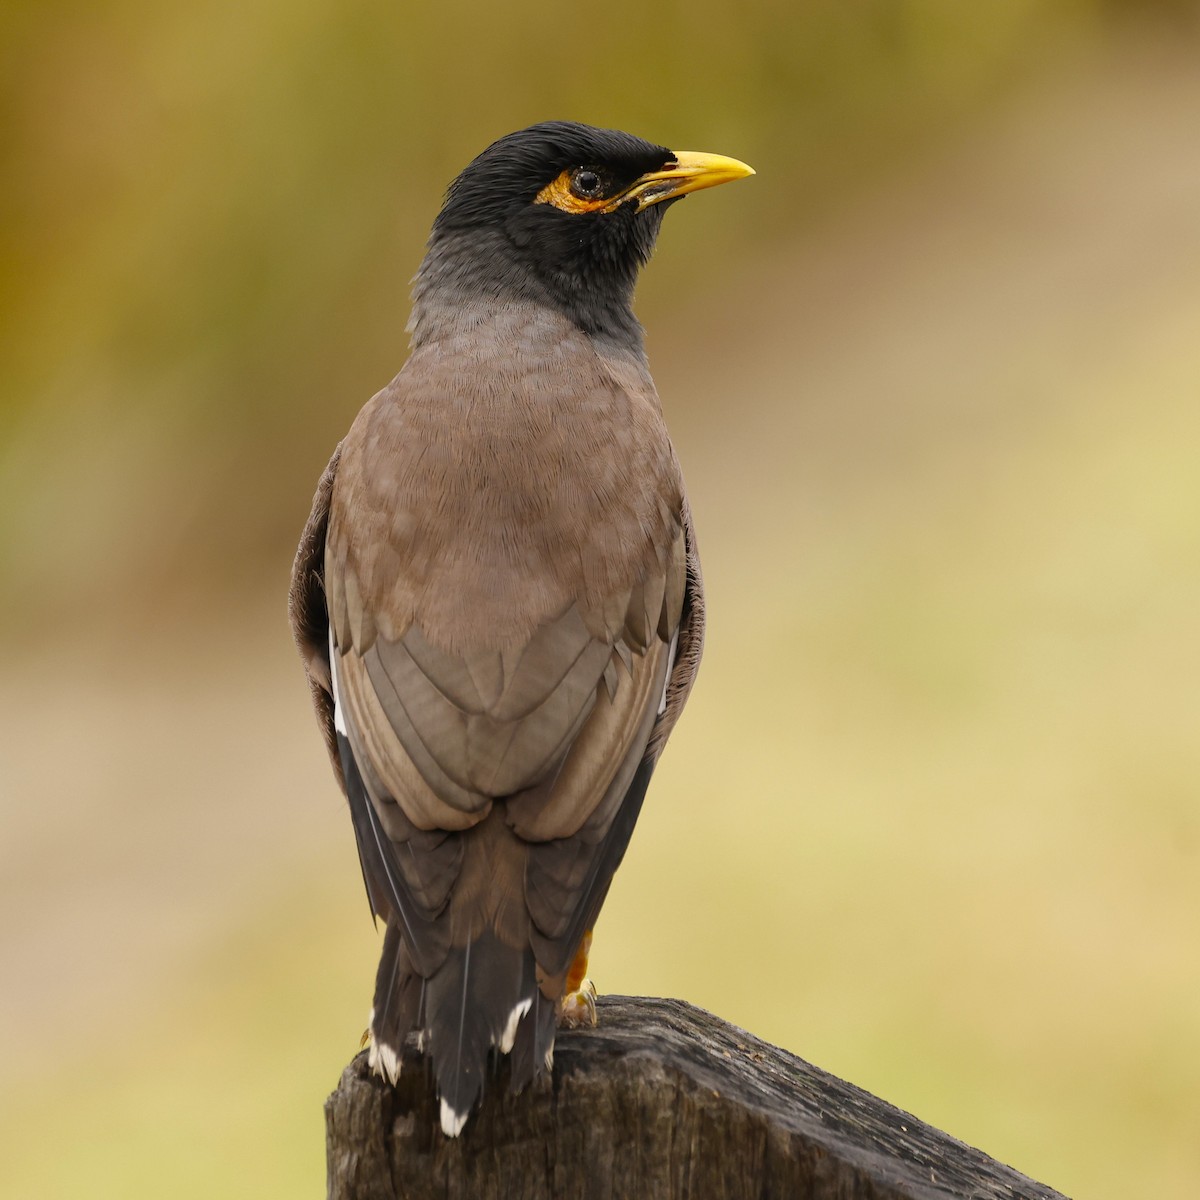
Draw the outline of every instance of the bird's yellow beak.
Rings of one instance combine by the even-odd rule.
[[[643,175],[623,194],[622,199],[637,197],[639,211],[651,205],[696,191],[754,175],[755,171],[744,162],[725,156],[698,152],[674,151],[675,164],[661,170]]]

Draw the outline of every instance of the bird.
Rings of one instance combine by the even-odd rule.
[[[693,686],[703,643],[706,605],[691,513],[632,305],[635,283],[656,242],[666,209],[691,193],[755,174],[736,158],[669,149],[626,132],[549,120],[502,137],[478,154],[448,187],[413,284],[409,354],[398,375],[362,408],[320,478],[292,571],[288,612],[334,772],[347,798],[369,905],[385,929],[366,1041],[372,1070],[395,1084],[409,1032],[432,1064],[443,1133],[457,1138],[481,1097],[491,1055],[509,1055],[514,1093],[552,1068],[556,1028],[596,1023],[595,989],[585,977],[592,930],[631,835],[652,773]]]

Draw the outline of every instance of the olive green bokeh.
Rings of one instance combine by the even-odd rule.
[[[1200,1170],[1193,1117],[1200,1104],[1200,805],[1200,542],[1197,179],[1183,130],[1197,103],[1193,5],[1076,0],[889,0],[573,6],[202,2],[196,5],[11,3],[0,17],[0,319],[0,595],[6,620],[0,744],[0,1054],[1,1193],[26,1196],[316,1196],[322,1189],[321,1100],[357,1044],[377,955],[351,842],[283,626],[285,574],[318,472],[357,408],[402,362],[409,279],[445,183],[492,137],[546,116],[581,119],[747,160],[758,177],[678,206],[639,294],[651,355],[697,511],[714,619],[699,689],[667,757],[599,927],[594,965],[600,989],[683,995],[865,1086],[1073,1195],[1190,1197]]]

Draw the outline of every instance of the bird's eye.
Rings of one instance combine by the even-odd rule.
[[[580,199],[595,199],[603,193],[604,181],[600,173],[591,168],[580,168],[573,172],[571,178],[571,192]]]

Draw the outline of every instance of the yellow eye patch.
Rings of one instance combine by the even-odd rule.
[[[612,212],[621,202],[623,195],[591,198],[582,198],[575,195],[572,189],[572,180],[575,173],[575,169],[567,169],[537,194],[534,203],[550,204],[565,212],[579,214]]]

